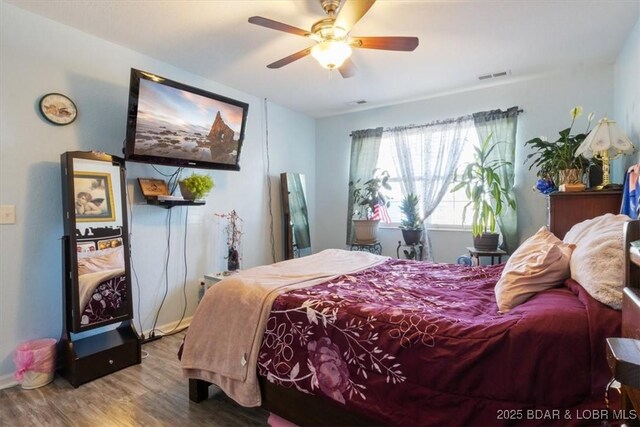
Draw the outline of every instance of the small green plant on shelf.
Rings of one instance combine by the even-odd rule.
[[[190,177],[184,179],[179,182],[182,195],[186,199],[201,199],[207,195],[214,186],[214,181],[209,175],[193,173]]]

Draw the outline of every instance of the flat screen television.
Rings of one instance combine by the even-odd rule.
[[[143,71],[132,69],[131,72],[126,139],[124,148],[125,160],[172,166],[232,170],[240,170],[239,164],[248,111],[248,104],[180,83]]]

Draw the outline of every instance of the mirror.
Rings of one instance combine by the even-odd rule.
[[[307,207],[304,175],[297,173],[281,173],[281,196],[283,207],[283,220],[285,255],[285,259],[291,259],[312,254],[311,246],[309,225]]]
[[[68,327],[73,333],[133,318],[129,265],[129,247],[127,227],[124,160],[113,156],[94,152],[68,152],[63,154],[61,159],[62,173],[64,226],[66,243],[65,266],[65,302]]]

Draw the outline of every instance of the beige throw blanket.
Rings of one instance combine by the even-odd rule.
[[[205,380],[216,384],[230,397],[243,406],[253,407],[262,404],[257,376],[257,359],[270,310],[277,295],[285,291],[312,286],[343,274],[353,273],[383,263],[387,258],[368,253],[330,249],[310,256],[254,268],[242,272],[223,280],[208,290],[197,308],[185,339],[182,360],[183,373],[185,377]]]

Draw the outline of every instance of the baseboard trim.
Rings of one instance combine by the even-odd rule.
[[[1,376],[0,377],[0,390],[3,389],[10,388],[15,386],[19,384],[18,383],[15,379],[13,374],[9,374]]]

